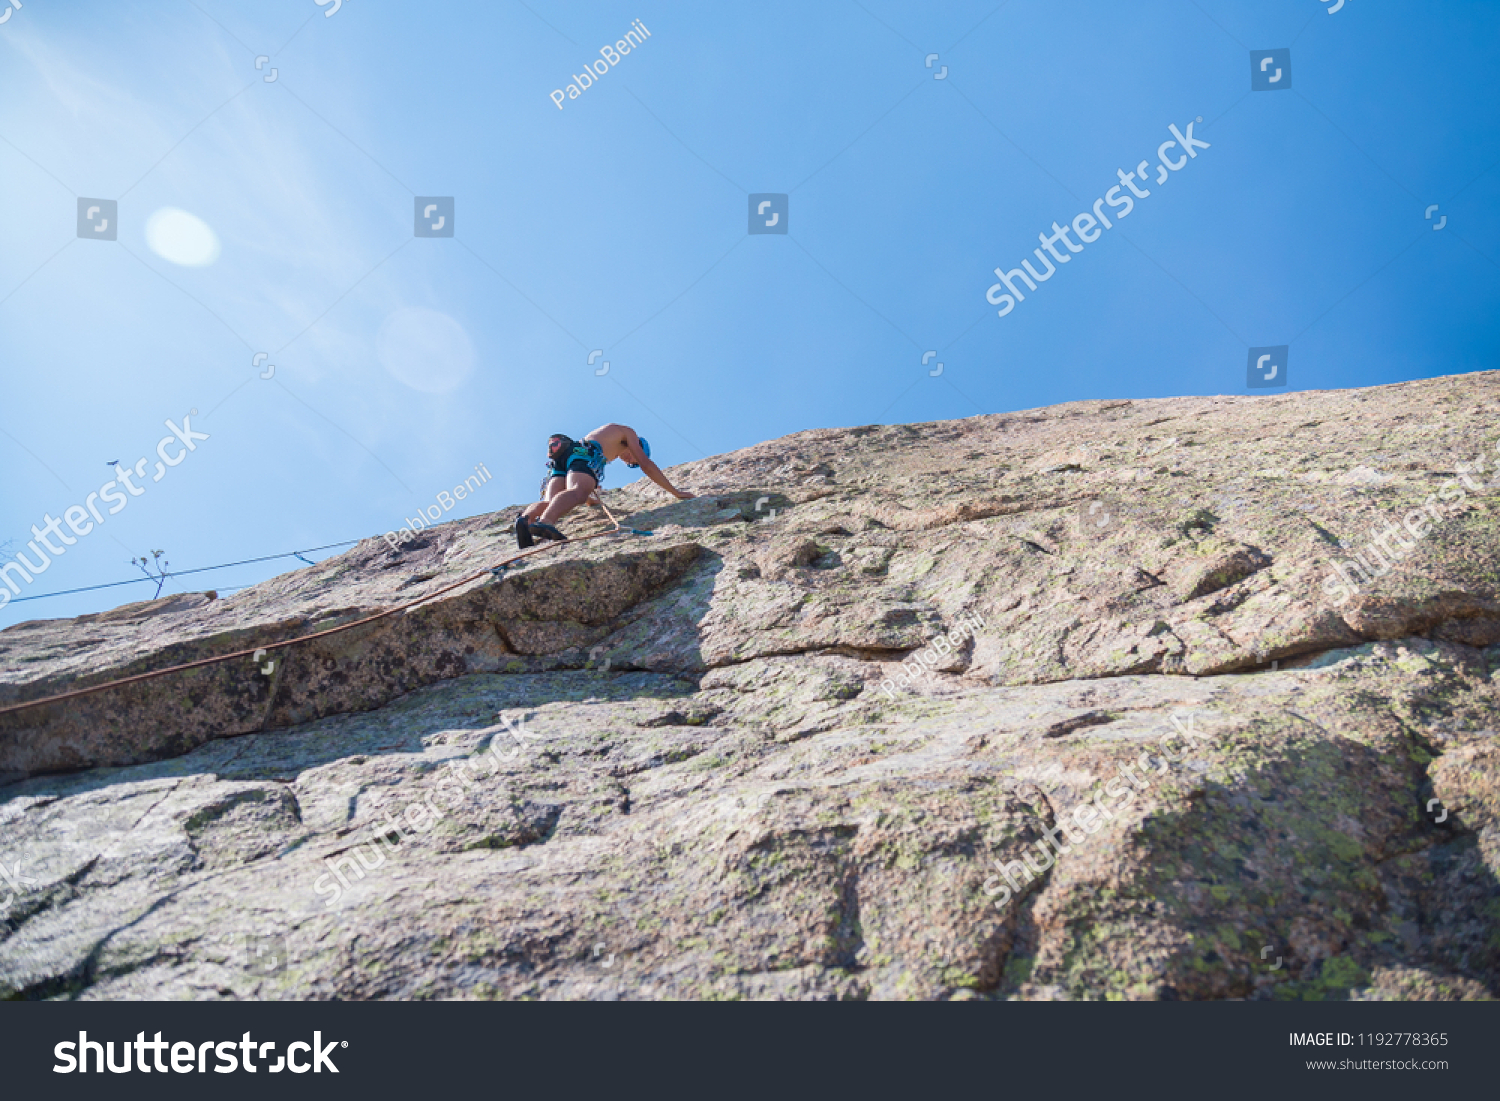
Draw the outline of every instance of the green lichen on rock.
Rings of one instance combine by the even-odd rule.
[[[1338,599],[1336,567],[1493,444],[1500,375],[1482,373],[1362,391],[1087,404],[933,424],[811,431],[670,471],[700,497],[668,503],[646,485],[608,492],[612,511],[656,535],[575,541],[371,626],[279,652],[275,679],[246,662],[161,678],[0,722],[0,831],[38,881],[0,910],[0,997],[197,998],[1483,999],[1500,993],[1500,537],[1494,491],[1471,489],[1385,573]],[[439,526],[397,552],[380,540],[226,599],[177,598],[0,632],[0,701],[9,702],[306,634],[443,588],[509,554],[511,510]],[[284,939],[286,967],[261,975],[223,937]],[[567,519],[570,533],[603,530],[586,510]],[[395,821],[400,841],[374,846]]]

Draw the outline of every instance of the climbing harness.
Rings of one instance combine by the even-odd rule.
[[[597,489],[603,483],[606,464],[602,446],[595,440],[575,441],[561,433],[549,437],[547,466],[548,472],[543,483],[543,495],[548,480],[554,477],[565,477],[575,463],[581,462],[595,481]]]

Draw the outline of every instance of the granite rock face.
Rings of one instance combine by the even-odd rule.
[[[1357,391],[1085,403],[926,425],[812,431],[671,469],[696,500],[669,503],[648,483],[607,494],[611,509],[654,536],[612,534],[545,552],[372,623],[302,644],[293,640],[438,592],[510,555],[512,510],[443,525],[394,550],[381,539],[222,600],[194,594],[0,631],[0,707],[242,649],[267,653],[0,716],[0,996],[27,998],[1490,998],[1500,995],[1500,430],[1500,374],[1488,372]],[[575,536],[607,526],[585,509],[563,524]]]

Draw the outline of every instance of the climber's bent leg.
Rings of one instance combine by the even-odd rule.
[[[595,489],[597,482],[592,475],[581,471],[570,471],[567,478],[567,488],[561,492],[554,492],[546,502],[538,518],[543,523],[554,524],[572,510],[586,501]],[[553,478],[551,484],[555,487],[559,479]]]

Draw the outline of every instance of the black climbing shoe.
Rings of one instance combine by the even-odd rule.
[[[567,537],[552,525],[538,521],[530,521],[529,526],[530,532],[534,535],[543,539],[559,541],[567,541]]]
[[[525,549],[534,545],[535,541],[526,517],[523,513],[517,517],[515,524],[515,532],[519,549]]]

